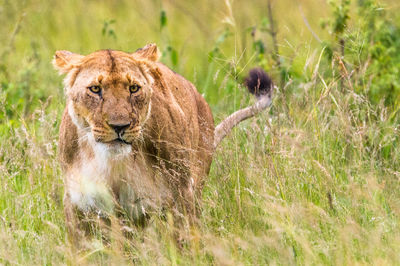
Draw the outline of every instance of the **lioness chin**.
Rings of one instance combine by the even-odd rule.
[[[238,111],[230,116],[215,128],[212,113],[207,103],[191,83],[162,64],[157,62],[160,54],[155,44],[150,44],[133,53],[110,50],[101,50],[85,56],[65,51],[57,51],[53,61],[54,67],[67,76],[64,81],[67,101],[60,128],[59,156],[65,179],[64,209],[68,229],[73,238],[77,238],[83,228],[83,218],[92,215],[99,217],[122,216],[133,222],[142,222],[153,213],[158,213],[166,209],[181,217],[183,213],[191,222],[195,218],[204,181],[209,171],[214,151],[218,144],[231,130],[239,122],[258,113],[271,104],[272,84],[268,76],[260,69],[253,69],[246,81],[249,90],[258,98],[254,105]]]

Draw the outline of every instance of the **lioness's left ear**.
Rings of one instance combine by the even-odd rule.
[[[67,51],[63,50],[59,51],[56,51],[54,58],[52,62],[54,67],[62,74],[68,73],[71,69],[80,65],[80,61],[84,56]]]
[[[150,44],[148,44],[144,47],[137,50],[133,55],[136,56],[147,59],[154,62],[158,61],[158,58],[159,60],[161,54],[156,44],[152,43]]]

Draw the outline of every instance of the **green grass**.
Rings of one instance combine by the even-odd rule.
[[[337,61],[328,61],[325,57],[326,50],[312,37],[293,1],[274,1],[274,12],[278,25],[278,40],[283,66],[288,72],[288,80],[280,84],[280,70],[271,57],[271,39],[267,33],[257,32],[266,45],[266,57],[260,61],[252,45],[251,28],[266,19],[266,1],[256,1],[251,5],[237,1],[232,3],[232,14],[224,1],[206,1],[202,4],[183,1],[150,2],[146,1],[112,1],[101,3],[93,1],[0,1],[0,138],[0,264],[130,264],[235,264],[326,264],[330,265],[379,264],[398,264],[400,260],[400,150],[397,105],[372,104],[368,98],[368,82],[362,83],[362,89],[352,90],[350,84],[343,89],[337,74]],[[50,64],[54,50],[67,49],[85,54],[98,49],[109,48],[133,51],[149,42],[156,42],[164,53],[162,61],[194,83],[210,104],[217,122],[238,108],[248,106],[252,101],[239,83],[249,68],[260,63],[267,68],[280,86],[270,110],[239,125],[218,148],[203,194],[203,204],[200,226],[194,229],[189,243],[181,249],[176,248],[170,222],[154,217],[147,228],[137,231],[131,240],[116,237],[110,245],[103,245],[100,239],[94,239],[88,249],[75,253],[66,240],[66,231],[62,209],[63,181],[57,158],[58,127],[64,106],[62,80]],[[302,9],[311,26],[323,40],[331,35],[319,27],[319,20],[330,15],[328,5],[323,1],[304,1]],[[384,1],[388,12],[394,14],[398,8],[396,1]],[[167,22],[160,25],[161,10],[165,10]],[[218,47],[215,58],[208,55]],[[357,27],[357,20],[352,20],[353,27]],[[116,22],[105,26],[114,18]],[[391,15],[395,22],[399,18]]]

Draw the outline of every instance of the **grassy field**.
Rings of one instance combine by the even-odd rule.
[[[337,265],[372,264],[377,265],[400,264],[400,153],[399,124],[400,30],[399,3],[395,0],[381,1],[379,6],[370,7],[377,16],[374,21],[377,28],[365,43],[362,38],[368,16],[363,16],[355,1],[349,5],[349,18],[343,31],[321,26],[326,21],[338,21],[342,12],[323,0],[271,0],[275,25],[272,29],[268,14],[268,1],[257,0],[250,1],[144,1],[112,0],[108,1],[0,0],[0,133],[0,265],[89,264],[182,264],[187,265],[320,264]],[[67,241],[62,207],[63,181],[57,158],[58,127],[65,102],[61,78],[50,65],[54,51],[64,49],[84,54],[103,48],[131,51],[155,41],[163,53],[161,61],[193,82],[209,103],[217,123],[232,112],[253,102],[240,83],[250,68],[260,65],[270,73],[278,86],[273,105],[268,111],[239,125],[218,149],[203,194],[203,204],[200,226],[194,230],[189,244],[182,249],[176,248],[168,222],[153,216],[149,227],[137,231],[133,240],[117,241],[105,246],[99,238],[93,240],[89,249],[75,253]],[[339,44],[343,39],[346,47],[342,53]],[[386,22],[378,15],[385,11]],[[379,36],[379,29],[388,31]],[[390,88],[382,93],[378,88]]]

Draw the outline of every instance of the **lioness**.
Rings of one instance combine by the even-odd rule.
[[[213,153],[219,142],[239,122],[258,113],[271,104],[272,84],[268,76],[259,69],[252,70],[246,82],[250,91],[257,96],[257,104],[238,111],[230,116],[215,128],[212,113],[207,103],[190,82],[164,65],[158,62],[159,52],[155,44],[150,44],[134,53],[128,53],[112,50],[101,50],[85,56],[65,51],[56,51],[53,63],[62,74],[67,74],[64,81],[67,101],[60,128],[59,155],[65,178],[64,210],[68,229],[71,234],[76,234],[79,230],[82,217],[91,213],[103,217],[123,214],[131,221],[142,221],[152,213],[167,209],[179,214],[187,214],[190,218],[195,216],[205,177],[209,173]]]

